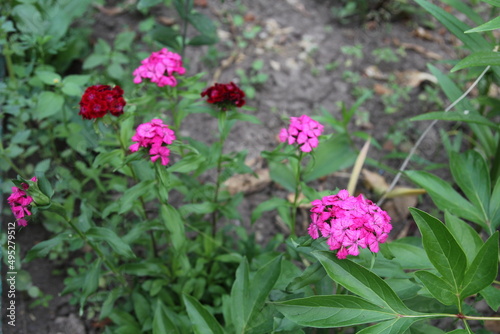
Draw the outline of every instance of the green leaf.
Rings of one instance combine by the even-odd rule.
[[[477,51],[479,52],[474,52],[458,62],[451,70],[451,73],[465,68],[481,66],[500,66],[500,53],[493,51]]]
[[[137,291],[132,292],[132,301],[136,318],[141,322],[139,323],[143,324],[147,321],[151,314],[151,310],[150,303],[147,298]]]
[[[496,7],[500,7],[500,0],[482,0],[482,1],[492,5]]]
[[[116,50],[128,51],[129,50],[131,45],[132,45],[136,35],[137,34],[133,31],[124,31],[117,35],[114,41],[114,45]]]
[[[498,310],[500,307],[500,289],[497,288],[493,286],[489,286],[484,289],[480,291],[481,296],[485,299],[487,303],[494,312],[498,312]]]
[[[178,211],[173,207],[166,204],[162,204],[160,208],[160,214],[165,227],[170,233],[172,245],[178,251],[182,250],[185,246],[187,241],[185,233],[184,223],[182,218]]]
[[[482,220],[486,223],[489,219],[489,202],[491,189],[489,173],[487,163],[479,153],[470,149],[469,151],[462,153],[451,152],[450,161],[450,169],[455,181],[467,197],[476,208],[476,210],[482,214]]]
[[[289,202],[285,199],[276,197],[274,197],[270,199],[260,203],[252,212],[251,216],[251,220],[252,224],[256,221],[262,216],[264,212],[270,211],[282,206],[289,206]]]
[[[63,93],[69,96],[81,96],[83,92],[80,86],[74,83],[70,82],[65,82],[67,83],[63,83],[61,90]]]
[[[468,30],[464,32],[466,33],[472,33],[488,31],[494,30],[500,28],[500,17],[497,17],[479,26]]]
[[[384,280],[372,272],[348,259],[339,260],[332,252],[328,251],[316,252],[312,253],[321,263],[330,277],[350,291],[385,309],[387,312],[391,312],[405,314],[411,314],[415,312],[409,310],[397,295]]]
[[[138,198],[147,194],[151,192],[153,189],[154,184],[152,180],[147,180],[139,183],[130,188],[126,191],[124,193],[120,199],[120,209],[118,213],[122,214],[129,211],[133,209],[134,203],[137,203]]]
[[[160,0],[140,0],[137,5],[137,9],[140,10],[147,9],[151,7],[155,6],[162,3],[164,1]]]
[[[281,269],[280,261],[282,256],[278,256],[261,267],[253,276],[250,281],[249,267],[246,258],[242,261],[236,272],[236,278],[232,286],[230,299],[232,324],[234,325],[236,333],[245,333],[254,317],[258,315],[264,305],[266,299],[279,277]]]
[[[64,98],[60,95],[49,91],[45,91],[39,94],[35,117],[37,119],[43,119],[58,113],[61,112],[64,102]]]
[[[192,153],[194,154],[189,154],[185,156],[180,160],[173,165],[167,168],[170,172],[187,173],[197,169],[202,163],[206,161],[205,157],[202,155]]]
[[[476,113],[473,113],[467,110],[466,112],[453,111],[445,112],[443,111],[431,112],[410,118],[411,121],[436,120],[441,120],[461,122],[471,123],[483,125],[496,129],[499,129],[499,125],[491,121],[487,118]]]
[[[104,241],[109,244],[110,247],[118,254],[127,258],[135,258],[135,255],[129,245],[124,242],[117,236],[115,232],[110,229],[102,227],[93,227],[85,232],[86,236],[91,240],[100,241]]]
[[[197,12],[189,13],[187,18],[194,28],[204,36],[215,41],[217,41],[216,27],[211,19],[207,16],[201,13]]]
[[[472,226],[457,217],[452,215],[447,209],[445,212],[445,219],[446,225],[449,231],[450,231],[464,251],[467,257],[468,265],[472,262],[480,248],[483,246],[483,242],[481,238],[478,234],[472,227]]]
[[[326,272],[324,268],[319,261],[306,268],[300,276],[295,278],[290,282],[286,288],[286,291],[295,291],[300,289],[304,287],[318,282],[326,276]]]
[[[312,154],[314,157],[306,168],[306,171],[303,176],[303,181],[308,182],[337,171],[352,166],[357,157],[357,153],[352,149],[347,135],[342,134],[340,135],[335,135],[326,141],[320,140],[318,147],[313,150]]]
[[[101,310],[101,314],[100,312],[99,319],[101,320],[109,316],[113,310],[114,309],[114,305],[116,301],[124,292],[122,287],[118,287],[116,288],[115,288],[109,292],[106,299],[102,305]]]
[[[169,271],[167,267],[162,263],[150,260],[147,262],[144,261],[140,263],[126,263],[119,267],[120,272],[131,275],[140,276],[144,276],[163,277],[169,275]]]
[[[492,48],[490,44],[483,37],[476,35],[473,36],[465,34],[464,31],[469,30],[471,27],[461,21],[453,15],[447,12],[443,9],[425,0],[415,0],[416,2],[435,17],[439,21],[453,34],[465,44],[467,48],[474,51],[485,50],[491,50]]]
[[[223,334],[224,330],[219,323],[209,311],[197,300],[191,296],[184,294],[183,296],[183,300],[193,327],[193,332],[201,334]]]
[[[30,249],[23,260],[24,261],[28,262],[35,258],[40,257],[45,257],[49,253],[51,249],[57,246],[66,240],[70,240],[69,233],[61,233],[50,239],[42,241],[38,243]]]
[[[201,202],[203,203],[188,204],[184,205],[179,208],[179,211],[183,217],[193,213],[196,214],[205,214],[210,213],[216,210],[216,204],[209,202]]]
[[[393,255],[397,263],[398,263],[405,269],[426,269],[432,267],[432,265],[427,256],[423,248],[406,242],[405,239],[398,239],[385,245],[390,251]]]
[[[490,211],[489,213],[491,230],[496,230],[500,224],[500,177],[499,177],[493,189],[493,191],[491,195],[489,209],[490,207]]]
[[[45,71],[37,70],[35,74],[42,82],[48,85],[53,85],[57,84],[61,82],[61,76],[58,74],[54,72],[49,71]]]
[[[82,66],[82,68],[86,70],[94,68],[98,66],[106,64],[109,60],[109,56],[108,55],[96,54],[95,53],[90,55],[90,56],[86,58]]]
[[[398,315],[358,297],[346,295],[328,295],[326,296],[315,296],[275,303],[276,308],[288,318],[294,322],[304,326],[309,326],[319,328],[325,328],[346,327],[361,324],[381,321],[398,318]]]
[[[289,191],[293,192],[296,186],[296,182],[295,175],[288,164],[280,163],[272,161],[269,161],[269,166],[270,176],[273,181],[279,184],[285,188]]]
[[[181,334],[181,333],[173,321],[168,316],[166,308],[160,300],[158,299],[155,310],[153,319],[152,330],[152,334],[165,334],[163,333]]]
[[[100,276],[101,274],[101,258],[97,258],[91,265],[85,276],[85,279],[83,287],[82,295],[80,299],[80,308],[83,308],[84,303],[88,296],[89,296],[97,290]]]
[[[482,219],[482,215],[475,207],[452,188],[452,186],[442,179],[430,173],[422,171],[407,171],[405,174],[416,184],[425,189],[428,193],[438,208],[442,210],[449,210],[458,216],[472,221],[486,228],[487,228]]]
[[[413,208],[409,209],[422,235],[422,240],[424,248],[430,260],[438,271],[448,283],[457,295],[464,278],[464,268],[466,268],[467,262],[465,254],[459,245],[443,223],[436,218],[420,210]]]
[[[460,293],[460,296],[462,300],[467,297],[480,291],[492,283],[495,279],[498,273],[498,252],[499,248],[498,243],[498,237],[499,233],[497,230],[485,243],[476,256],[474,260],[467,270],[463,282],[463,287]]]
[[[451,286],[443,279],[427,271],[416,271],[415,275],[424,285],[432,295],[435,298],[445,305],[458,305],[459,301]]]
[[[385,321],[369,327],[357,332],[357,334],[397,334],[406,333],[406,330],[414,323],[423,319],[419,318],[406,318],[397,318],[393,320]]]

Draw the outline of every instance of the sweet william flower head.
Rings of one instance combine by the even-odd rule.
[[[123,113],[123,109],[126,103],[123,97],[123,89],[119,86],[112,87],[108,85],[95,85],[87,88],[84,93],[79,104],[80,108],[79,114],[85,119],[95,119],[104,117],[108,112],[115,116],[119,116]]]
[[[169,86],[177,86],[177,81],[174,75],[176,73],[182,76],[185,72],[185,69],[182,65],[182,58],[179,54],[169,51],[166,47],[157,52],[154,52],[147,58],[141,61],[141,65],[133,72],[134,77],[133,82],[137,84],[141,83],[143,79],[148,79],[152,82],[157,84],[158,87]]]
[[[355,256],[359,255],[360,248],[368,248],[375,253],[379,251],[379,244],[385,242],[392,227],[389,215],[370,200],[365,199],[362,194],[356,197],[350,196],[347,190],[342,190],[336,195],[326,196],[319,200],[312,201],[311,216],[311,223],[308,229],[309,235],[314,239],[321,237],[325,237],[330,250],[337,251],[337,258],[344,259],[349,255]]]
[[[160,119],[154,119],[149,122],[141,124],[137,127],[136,132],[132,139],[135,143],[129,147],[130,151],[135,152],[139,150],[142,147],[149,148],[150,160],[154,162],[159,159],[160,159],[162,165],[167,165],[169,162],[170,149],[165,145],[171,145],[176,138],[174,131]]]
[[[201,94],[202,97],[207,97],[207,102],[213,104],[217,105],[222,111],[226,111],[229,107],[241,107],[245,105],[245,94],[237,85],[232,82],[224,84],[217,83],[205,89]]]
[[[26,217],[31,215],[30,207],[33,202],[33,198],[26,193],[30,186],[26,183],[21,183],[21,188],[17,187],[11,187],[12,193],[7,200],[11,209],[11,210],[17,221],[19,226],[27,226],[27,221]],[[34,177],[30,181],[36,182],[38,178]]]
[[[317,147],[319,142],[317,137],[320,136],[324,129],[323,125],[307,116],[306,114],[299,117],[291,117],[290,124],[288,129],[284,128],[280,130],[279,139],[282,142],[286,142],[290,145],[297,144],[302,152],[311,152],[313,148]]]

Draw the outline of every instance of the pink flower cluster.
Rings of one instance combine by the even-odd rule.
[[[23,190],[16,187],[12,187],[12,193],[7,200],[15,217],[17,221],[19,226],[27,226],[27,220],[23,217],[32,215],[28,208],[33,201],[32,197],[26,194],[25,190],[29,188],[28,184],[22,183],[21,185]],[[36,182],[38,178],[34,177],[30,181]]]
[[[303,115],[299,117],[291,117],[290,125],[288,129],[283,128],[280,132],[279,136],[280,142],[286,142],[287,140],[289,145],[298,144],[301,151],[306,152],[310,152],[314,148],[318,146],[318,137],[323,131],[324,127],[318,122],[312,119],[306,115]]]
[[[167,165],[169,161],[170,149],[162,144],[171,144],[176,139],[174,131],[167,126],[161,119],[154,119],[150,122],[141,124],[137,127],[136,132],[132,139],[135,143],[128,148],[133,152],[138,151],[140,147],[149,147],[149,153],[151,156],[151,161],[155,162],[157,159],[161,158],[162,165]]]
[[[379,243],[383,243],[387,240],[388,234],[392,228],[389,215],[375,204],[372,201],[365,199],[362,194],[357,197],[350,196],[348,190],[342,190],[336,195],[326,196],[319,200],[312,201],[311,217],[312,221],[308,229],[309,234],[314,240],[321,236],[327,238],[326,242],[329,246],[330,250],[338,250],[337,255],[338,259],[344,259],[349,255],[357,256],[359,253],[359,247],[364,248],[368,247],[373,252],[379,252]]]
[[[177,79],[173,76],[175,71],[176,72],[181,75],[185,73],[185,69],[182,65],[182,57],[178,54],[169,51],[165,47],[158,52],[154,52],[147,58],[141,61],[141,65],[133,72],[134,78],[133,82],[137,84],[141,83],[143,78],[147,78],[158,85],[158,87],[162,87],[166,85],[171,86],[177,86]]]

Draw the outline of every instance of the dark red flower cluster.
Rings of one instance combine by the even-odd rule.
[[[102,118],[109,111],[114,116],[119,116],[123,113],[123,109],[126,103],[123,97],[124,92],[120,86],[116,86],[112,88],[108,85],[94,85],[86,89],[79,104],[80,104],[80,110],[79,114],[85,119],[89,119]]]
[[[201,94],[202,97],[208,96],[207,102],[218,105],[222,110],[226,110],[228,107],[232,106],[241,107],[245,105],[245,99],[244,101],[245,93],[237,86],[232,82],[225,84],[216,83],[203,91]]]

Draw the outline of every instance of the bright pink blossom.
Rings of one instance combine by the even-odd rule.
[[[167,126],[161,119],[154,119],[148,123],[144,123],[139,125],[136,130],[136,134],[132,137],[132,141],[137,142],[128,148],[133,152],[138,151],[140,147],[144,147],[149,148],[149,153],[153,162],[160,158],[162,165],[167,165],[169,161],[170,149],[164,145],[172,144],[175,139],[176,139],[174,131]]]
[[[17,187],[12,187],[12,193],[7,200],[15,217],[17,221],[19,226],[27,226],[27,221],[24,217],[32,215],[30,211],[29,212],[29,207],[33,201],[32,197],[26,194],[25,190],[29,189],[29,185],[25,183],[21,183],[22,190]],[[34,177],[30,181],[36,182],[38,178]]]
[[[310,152],[312,149],[317,147],[319,142],[317,137],[320,136],[323,131],[324,127],[318,122],[312,119],[306,115],[303,115],[299,117],[292,117],[288,129],[282,128],[279,135],[280,142],[288,142],[289,145],[298,144],[301,151],[306,152]]]
[[[312,201],[311,216],[312,221],[308,229],[309,234],[314,240],[320,237],[325,237],[330,250],[337,250],[337,258],[344,259],[349,255],[358,256],[360,248],[368,248],[375,253],[379,251],[379,244],[385,242],[392,227],[389,215],[379,207],[371,201],[366,199],[361,195],[356,197],[350,196],[347,190],[342,190],[336,195],[326,196],[319,200]]]
[[[175,72],[181,75],[185,73],[185,69],[182,65],[182,57],[178,54],[169,51],[165,47],[158,52],[154,52],[147,58],[141,61],[141,65],[133,72],[134,78],[133,82],[136,84],[142,83],[142,79],[150,79],[150,81],[156,83],[158,87],[169,86],[177,86],[177,81],[174,75]]]

